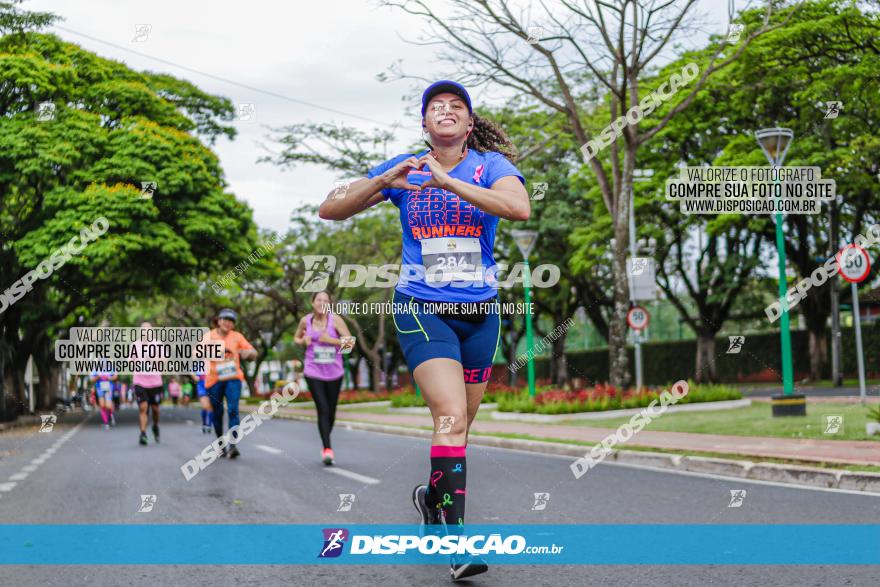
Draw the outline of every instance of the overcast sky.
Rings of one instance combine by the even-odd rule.
[[[32,0],[24,4],[25,9],[50,11],[65,18],[52,32],[102,56],[122,61],[133,69],[163,72],[190,81],[209,93],[222,95],[237,103],[255,104],[256,121],[235,123],[240,133],[234,141],[220,139],[215,146],[232,192],[253,207],[256,221],[261,228],[286,231],[291,211],[303,203],[320,203],[338,178],[333,172],[311,165],[284,172],[270,164],[255,164],[265,152],[257,143],[266,142],[267,128],[303,122],[342,122],[368,131],[377,124],[272,96],[217,79],[221,78],[296,100],[308,102],[386,124],[401,123],[395,153],[420,137],[419,120],[405,115],[402,99],[413,91],[413,81],[379,82],[375,76],[399,59],[408,72],[420,71],[427,77],[440,78],[445,68],[432,58],[436,48],[414,46],[399,37],[415,39],[424,22],[401,11],[375,7],[375,3],[363,0],[277,1],[183,0]],[[727,0],[702,0],[699,10],[709,16],[707,30],[725,33]],[[151,25],[145,41],[134,42],[137,24]],[[474,91],[475,103],[496,98],[499,92]]]

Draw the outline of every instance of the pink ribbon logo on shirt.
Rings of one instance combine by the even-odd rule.
[[[484,169],[484,165],[480,164],[475,170],[474,177],[473,175],[473,180],[475,183],[479,183]]]

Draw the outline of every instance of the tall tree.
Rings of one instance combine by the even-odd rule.
[[[55,392],[49,385],[55,379],[52,341],[72,325],[87,325],[115,301],[171,290],[194,269],[216,269],[249,252],[257,234],[248,207],[226,192],[223,174],[215,154],[201,141],[235,133],[219,121],[231,117],[232,105],[228,100],[208,95],[191,84],[163,75],[137,72],[51,35],[28,31],[28,27],[49,24],[50,16],[24,13],[9,3],[0,4],[0,25],[5,33],[0,40],[0,183],[0,287],[6,289],[29,274],[85,228],[103,217],[109,226],[106,232],[35,281],[23,296],[4,295],[5,305],[0,317],[0,358],[5,392],[21,403],[24,365],[33,354],[41,381],[37,407],[49,407]],[[142,182],[154,182],[155,190],[144,191]]]
[[[791,166],[819,166],[824,177],[836,180],[839,210],[833,215],[834,203],[822,203],[819,215],[786,215],[783,223],[787,261],[796,269],[798,280],[807,278],[844,244],[832,241],[831,215],[838,216],[843,224],[844,242],[849,242],[867,226],[880,219],[880,182],[878,178],[880,155],[880,80],[876,73],[880,67],[880,17],[865,4],[831,0],[803,3],[788,28],[772,31],[756,41],[750,51],[711,81],[690,107],[691,116],[671,123],[664,134],[662,146],[648,155],[670,176],[669,162],[683,161],[690,165],[768,165],[754,139],[753,130],[780,125],[794,130],[794,139],[784,165]],[[829,296],[831,287],[845,288],[840,280],[831,280],[813,289],[799,305],[809,333],[810,374],[813,379],[823,379],[828,352],[827,322],[831,311]],[[761,237],[765,243],[755,270],[766,267],[765,274],[776,280],[774,219],[765,215],[735,219],[722,216],[707,222],[691,216],[684,227],[700,226],[707,233],[720,226],[733,227],[748,222],[749,235],[743,234],[739,240]],[[829,101],[841,101],[843,106],[836,118],[826,118]],[[728,280],[750,277],[747,273],[728,271]],[[741,263],[754,265],[752,253],[745,251]],[[671,206],[654,204],[654,216],[664,218],[661,208]],[[705,263],[714,264],[714,255],[708,255]],[[663,199],[658,188],[654,198]],[[726,288],[740,287],[731,281]]]
[[[382,4],[399,8],[424,20],[429,28],[419,42],[444,47],[438,58],[450,64],[458,80],[470,85],[489,83],[502,85],[564,116],[577,145],[585,145],[604,128],[643,102],[647,95],[641,88],[642,79],[667,52],[675,49],[675,39],[685,39],[697,30],[692,16],[696,0],[661,2],[634,0],[612,0],[597,3],[565,1],[544,6],[543,23],[524,11],[515,15],[511,6],[502,0],[448,0],[442,9],[424,0],[386,0]],[[661,109],[663,114],[649,125],[632,119],[599,155],[590,157],[588,163],[613,223],[613,313],[609,326],[610,380],[613,385],[623,387],[629,380],[625,317],[629,307],[628,281],[625,269],[628,244],[629,196],[639,148],[649,143],[671,120],[684,111],[714,73],[736,60],[756,38],[783,24],[795,9],[783,8],[781,19],[774,12],[775,3],[769,2],[761,22],[751,24],[736,49],[721,41],[704,60],[698,77]],[[544,27],[536,40],[530,34],[536,24]],[[587,102],[595,103],[601,92],[601,103],[592,108],[582,105]],[[407,77],[399,68],[392,69],[394,76]]]

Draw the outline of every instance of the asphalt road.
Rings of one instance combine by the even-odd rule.
[[[241,443],[242,457],[234,461],[220,459],[187,483],[178,469],[213,438],[200,433],[197,410],[163,408],[162,443],[138,446],[135,411],[122,410],[117,427],[105,432],[94,412],[77,430],[72,416],[57,424],[51,433],[39,433],[34,426],[0,433],[0,521],[5,524],[144,524],[289,523],[294,524],[417,523],[410,499],[411,488],[427,476],[428,440],[337,428],[334,433],[337,473],[319,463],[320,444],[315,424],[283,420],[265,422]],[[576,481],[568,469],[569,459],[472,445],[468,452],[468,521],[474,523],[573,524],[770,523],[880,523],[880,497],[750,483],[609,465],[603,465]],[[21,586],[124,585],[128,587],[168,585],[335,585],[448,585],[448,570],[439,566],[231,566],[216,565],[96,566],[14,566],[2,568],[0,584]],[[494,565],[487,574],[474,578],[472,585],[675,585],[877,585],[878,568],[863,566],[530,566]],[[747,497],[741,508],[729,508],[730,489],[746,489]],[[337,512],[340,492],[357,495],[351,512]],[[535,492],[550,492],[550,504],[544,511],[532,511]],[[138,513],[142,493],[158,496],[152,512]],[[675,544],[657,546],[668,549],[674,560]],[[142,548],[146,545],[108,545],[108,547]]]

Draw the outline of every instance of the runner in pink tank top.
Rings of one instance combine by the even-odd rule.
[[[335,421],[335,415],[344,372],[341,347],[347,346],[343,339],[350,340],[350,332],[341,317],[330,312],[331,298],[329,292],[323,291],[313,294],[312,299],[313,312],[301,319],[294,338],[295,342],[305,346],[304,376],[318,413],[318,426],[323,445],[322,458],[325,465],[332,465],[334,456],[329,437]]]

